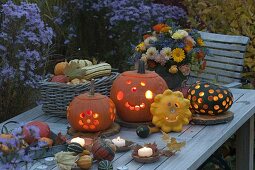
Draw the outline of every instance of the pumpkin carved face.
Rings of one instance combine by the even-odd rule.
[[[163,131],[167,133],[171,131],[175,131],[178,132],[182,130],[183,125],[188,124],[191,117],[191,113],[189,109],[190,102],[189,100],[184,98],[182,93],[178,91],[174,92],[170,90],[166,90],[163,94],[160,94],[155,97],[154,102],[151,106],[150,110],[153,116],[152,122],[155,126],[160,127]]]
[[[153,101],[154,96],[162,92],[168,88],[166,82],[156,73],[151,71],[147,71],[143,73],[139,73],[136,71],[128,71],[121,74],[113,83],[111,90],[111,98],[114,102],[116,106],[118,114],[122,120],[129,122],[142,122],[151,121],[152,117],[150,110],[150,106]]]
[[[90,93],[86,93],[78,96],[74,98],[72,102],[70,104],[67,110],[67,118],[72,128],[75,130],[83,132],[95,132],[107,129],[111,126],[115,119],[115,115],[116,111],[115,106],[111,99],[106,96],[96,93],[93,95],[88,94]]]

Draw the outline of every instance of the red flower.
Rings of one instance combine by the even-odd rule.
[[[147,64],[149,68],[155,68],[157,65],[157,63],[153,60],[147,60]]]
[[[149,34],[145,34],[144,36],[143,34],[143,38],[144,40],[147,39],[147,38],[153,36]]]
[[[198,59],[201,60],[199,59],[203,60],[205,56],[204,52],[201,50],[197,53],[197,59]]]

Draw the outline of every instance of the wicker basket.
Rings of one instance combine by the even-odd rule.
[[[43,104],[42,109],[46,114],[50,114],[53,116],[66,117],[66,108],[73,99],[76,96],[82,93],[89,91],[90,87],[90,82],[86,83],[77,85],[70,85],[62,83],[50,82],[47,79],[41,82],[40,83],[40,89],[42,101]],[[105,95],[109,96],[112,83],[116,78],[119,74],[120,73],[114,72],[109,76],[105,76],[100,78],[95,79],[95,92]]]

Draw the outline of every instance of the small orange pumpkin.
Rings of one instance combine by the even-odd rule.
[[[55,66],[54,70],[54,74],[57,75],[64,75],[64,70],[68,63],[69,62],[64,61],[64,62],[57,63]]]
[[[98,93],[94,93],[94,80],[91,80],[91,89],[89,93],[85,93],[78,96],[73,99],[70,104],[67,110],[67,118],[69,123],[74,130],[82,132],[96,132],[108,129],[113,123],[115,119],[116,111],[115,106],[111,99],[106,96],[102,95]]]

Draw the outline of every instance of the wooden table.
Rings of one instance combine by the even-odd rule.
[[[163,157],[157,162],[152,164],[142,164],[134,161],[131,156],[131,152],[121,153],[116,154],[113,164],[114,168],[124,165],[128,166],[129,170],[133,170],[137,169],[141,170],[164,169],[178,170],[191,169],[196,169],[207,159],[230,137],[237,131],[237,169],[252,170],[253,168],[254,121],[255,105],[255,90],[231,89],[234,96],[235,101],[230,110],[234,113],[234,119],[230,122],[225,124],[210,126],[189,125],[185,127],[181,133],[170,133],[170,136],[175,137],[180,141],[186,140],[186,146],[178,153],[176,155],[169,158]],[[49,116],[43,113],[40,106],[19,115],[11,119],[16,121],[23,122],[34,120],[40,120],[48,123],[52,131],[66,133],[66,128],[68,123],[66,119]],[[149,138],[142,139],[137,136],[134,129],[130,129],[122,128],[120,134],[116,135],[136,142],[137,143],[142,144],[146,142],[156,142],[160,148],[164,148],[165,144],[161,140],[161,133],[152,134]],[[49,169],[58,169],[53,161],[49,164],[45,159],[34,163],[29,169],[40,169],[44,168]],[[96,163],[91,169],[97,169]],[[47,167],[41,165],[45,165],[47,162]]]

